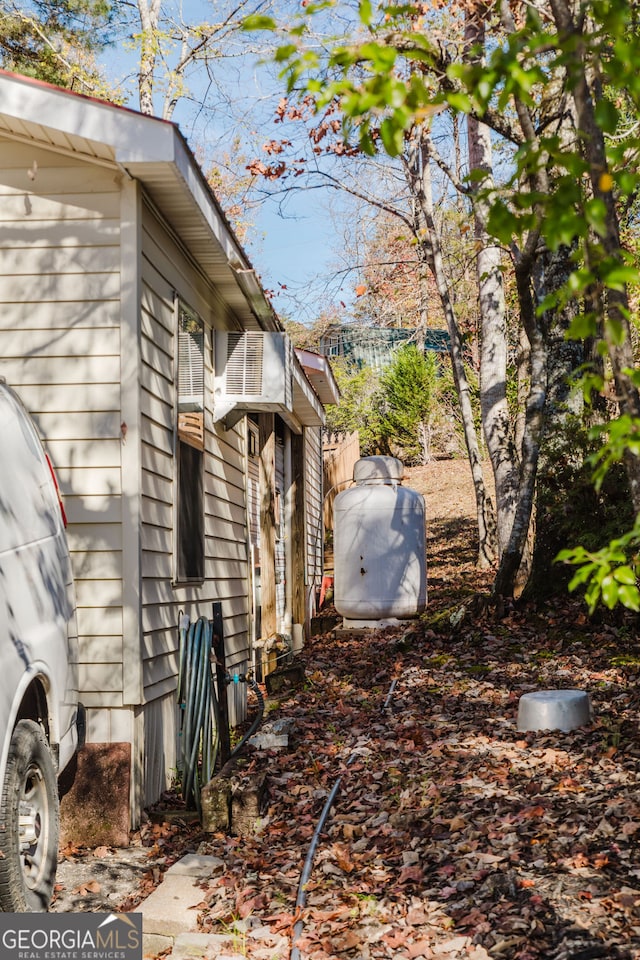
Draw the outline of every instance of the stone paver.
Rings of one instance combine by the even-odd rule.
[[[198,906],[203,897],[198,881],[207,879],[222,869],[224,865],[220,858],[209,856],[187,855],[168,869],[162,882],[138,908],[143,918],[143,934],[175,939],[180,934],[197,931]]]
[[[175,940],[171,937],[165,937],[153,934],[145,934],[143,931],[143,958],[154,958],[163,954],[173,946]]]
[[[227,935],[196,933],[183,934],[176,938],[171,955],[171,960],[224,960],[235,960],[246,956],[242,948],[242,939],[231,935]]]
[[[197,905],[202,899],[202,891],[194,882],[194,877],[187,875],[166,875],[162,882],[137,909],[143,916],[143,933],[173,938],[182,933],[193,931],[197,928]]]
[[[203,892],[198,883],[222,872],[225,863],[217,857],[191,854],[184,857],[167,870],[162,882],[138,908],[143,918],[143,956],[151,959],[163,954],[168,960],[242,960],[247,956],[246,943],[251,939],[251,955],[258,960],[285,960],[289,955],[289,942],[286,936],[273,933],[268,926],[253,918],[237,921],[235,929],[219,933],[203,933],[197,930],[198,904],[203,900]]]
[[[225,865],[223,860],[215,856],[192,854],[188,854],[183,857],[167,870],[167,876],[180,875],[195,877],[201,879],[207,879],[223,870]]]

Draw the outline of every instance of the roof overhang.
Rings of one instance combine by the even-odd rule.
[[[325,356],[303,349],[296,349],[295,353],[299,362],[312,385],[318,397],[323,405],[339,403],[340,392],[329,362]]]
[[[186,142],[175,124],[5,71],[0,71],[0,136],[30,143],[89,162],[109,166],[138,181],[153,204],[181,241],[204,274],[209,278],[243,329],[282,330],[281,325],[253,269]]]
[[[312,386],[312,382],[295,356],[293,366],[293,412],[297,420],[305,427],[324,426],[325,418],[323,404]]]

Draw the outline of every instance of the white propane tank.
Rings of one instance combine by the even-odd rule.
[[[373,456],[359,459],[354,466],[354,486],[339,493],[334,500],[334,605],[339,614],[349,620],[376,620],[384,618],[410,618],[422,612],[426,605],[426,547],[424,498],[418,492],[400,485],[405,471],[402,462],[394,457]]]

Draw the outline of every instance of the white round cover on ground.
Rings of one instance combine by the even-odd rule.
[[[568,689],[546,690],[524,694],[519,701],[517,729],[523,731],[551,730],[555,729],[567,732],[591,722],[593,716],[589,695],[584,691]]]

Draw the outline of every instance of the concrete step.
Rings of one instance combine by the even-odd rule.
[[[142,914],[143,922],[143,957],[154,957],[173,946],[176,939],[180,935],[197,931],[197,905],[203,900],[203,892],[199,885],[203,881],[209,880],[224,870],[224,862],[218,858],[210,856],[187,855],[169,868],[158,886],[136,910]]]
[[[164,960],[239,960],[249,955],[256,960],[284,960],[289,957],[290,946],[288,937],[275,934],[257,918],[253,917],[235,921],[232,928],[222,930],[218,933],[203,933],[198,931],[198,918],[204,895],[201,884],[218,876],[224,871],[224,861],[212,856],[187,855],[167,870],[162,882],[137,909],[143,916],[143,957],[151,959],[162,955]],[[248,941],[252,946],[248,954]]]

